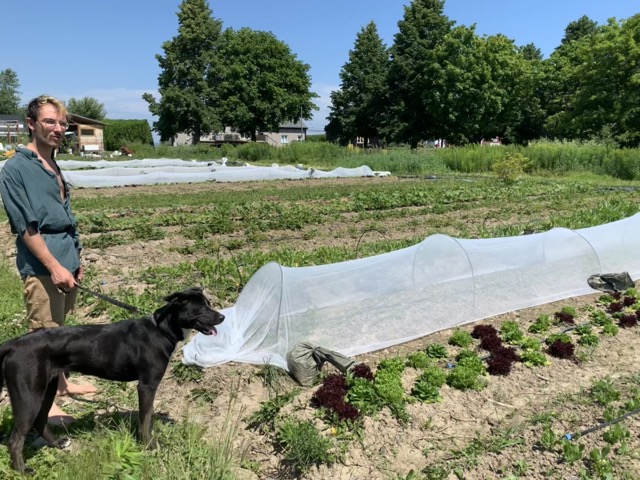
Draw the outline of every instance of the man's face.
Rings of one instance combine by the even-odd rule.
[[[44,144],[53,148],[58,148],[63,140],[67,126],[67,119],[59,113],[56,107],[51,104],[46,104],[39,108],[38,116],[37,120],[29,119],[28,124],[32,132],[33,140],[37,143]]]

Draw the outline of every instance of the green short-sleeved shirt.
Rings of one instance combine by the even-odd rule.
[[[33,151],[28,149],[18,148],[15,155],[6,162],[0,173],[0,193],[13,233],[17,234],[16,242],[17,252],[16,263],[21,276],[34,275],[50,275],[49,271],[43,265],[29,250],[23,240],[23,235],[28,226],[33,226],[42,236],[49,250],[62,266],[74,274],[80,265],[79,255],[80,245],[77,230],[77,222],[71,211],[69,190],[64,180],[65,200],[61,200],[58,182],[55,175],[46,169]]]

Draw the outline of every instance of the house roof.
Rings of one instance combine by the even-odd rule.
[[[296,122],[290,122],[284,123],[279,125],[279,128],[300,128],[301,126],[301,122],[303,128],[307,128],[307,126],[304,122],[298,121]]]
[[[78,115],[72,113],[68,113],[68,117],[69,121],[76,124],[89,125],[94,125],[105,126],[106,123]]]
[[[24,119],[24,117],[20,115],[6,114],[0,114],[0,122],[14,122],[23,123]]]

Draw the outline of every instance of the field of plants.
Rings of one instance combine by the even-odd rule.
[[[273,367],[231,363],[208,369],[182,365],[179,351],[171,363],[157,396],[154,431],[160,446],[146,451],[135,440],[137,398],[135,386],[89,378],[101,391],[91,399],[63,399],[63,408],[80,419],[68,429],[74,445],[67,452],[38,447],[38,441],[27,450],[27,462],[41,479],[329,479],[631,479],[640,477],[640,414],[639,328],[640,293],[632,288],[618,297],[599,293],[492,318],[357,358],[362,363],[345,375],[327,367],[317,385],[305,389]],[[319,265],[368,256],[409,246],[436,232],[467,238],[499,237],[558,227],[581,228],[609,222],[635,214],[640,200],[640,182],[596,175],[604,172],[576,165],[555,176],[517,153],[487,161],[481,171],[454,166],[451,158],[392,152],[353,156],[352,162],[394,172],[390,177],[237,183],[216,183],[73,190],[73,205],[81,227],[87,273],[84,285],[150,312],[161,305],[161,296],[188,286],[201,285],[218,308],[232,305],[252,273],[271,260],[287,266]],[[6,220],[0,230],[1,340],[25,332],[19,279],[14,275],[14,246]],[[130,313],[84,294],[69,323],[101,323],[126,319]],[[6,397],[0,403],[0,433],[7,434],[13,421]],[[19,478],[10,471],[6,439],[0,451],[0,477]],[[332,163],[326,157],[318,165],[321,169]],[[465,156],[458,151],[458,163],[465,164]]]

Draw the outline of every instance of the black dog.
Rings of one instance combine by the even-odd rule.
[[[155,394],[178,342],[185,339],[188,330],[194,329],[206,335],[217,334],[215,327],[224,320],[224,316],[213,309],[201,289],[193,288],[166,297],[167,304],[154,312],[150,317],[136,320],[128,320],[107,325],[91,325],[62,327],[37,331],[6,342],[0,346],[0,390],[6,382],[14,417],[13,429],[8,440],[12,466],[16,471],[25,472],[25,465],[22,453],[26,434],[34,427],[50,446],[63,448],[69,444],[68,439],[59,439],[50,432],[47,423],[48,414],[56,394],[58,377],[61,372],[72,371],[116,381],[138,381],[139,417],[139,432],[142,442],[147,446],[151,441],[151,419]]]

